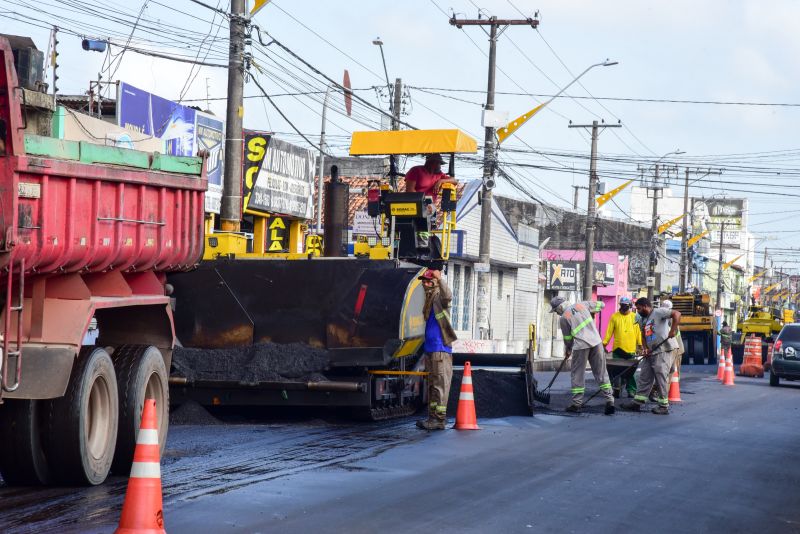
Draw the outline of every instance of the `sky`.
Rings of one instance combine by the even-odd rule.
[[[245,109],[245,127],[278,132],[280,137],[298,144],[308,144],[296,131],[315,144],[319,141],[321,102],[327,83],[270,40],[275,39],[337,83],[347,68],[357,97],[352,118],[344,115],[341,93],[331,95],[328,152],[345,156],[351,131],[380,128],[379,108],[389,110],[380,50],[371,41],[382,38],[389,79],[402,78],[405,87],[402,120],[417,128],[461,128],[482,142],[481,112],[486,90],[488,39],[480,27],[453,28],[447,21],[453,10],[459,18],[487,17],[520,18],[538,13],[539,27],[511,26],[498,39],[496,109],[516,117],[558,91],[588,66],[611,58],[619,65],[594,68],[501,146],[500,165],[512,179],[498,178],[500,194],[537,199],[567,208],[572,202],[572,185],[587,185],[590,141],[587,131],[567,126],[602,121],[624,125],[603,130],[598,141],[600,179],[610,189],[640,175],[639,167],[649,174],[659,157],[679,149],[685,154],[666,156],[660,163],[683,168],[723,170],[692,182],[692,196],[748,196],[750,229],[761,239],[756,249],[800,246],[800,232],[792,224],[799,196],[800,152],[795,131],[800,109],[796,88],[800,85],[800,3],[788,0],[756,1],[653,2],[610,0],[603,2],[551,0],[349,0],[345,2],[274,0],[253,18],[265,46],[253,32],[251,80],[245,86]],[[47,50],[50,25],[60,25],[59,92],[80,95],[101,72],[173,100],[182,97],[206,109],[207,94],[214,114],[225,116],[226,71],[222,68],[175,62],[136,53],[135,49],[220,65],[226,64],[228,27],[221,14],[188,0],[148,0],[136,29],[130,34],[144,0],[0,0],[0,33],[31,35],[40,49]],[[108,55],[82,51],[79,36],[111,37],[114,65],[108,69]],[[605,98],[765,103],[789,105],[731,105],[609,100]],[[629,193],[624,191],[606,215],[625,219],[629,210]],[[480,161],[464,160],[458,174],[464,178],[480,176]],[[292,125],[264,98],[257,81]],[[229,0],[204,0],[227,11]],[[129,37],[132,49],[120,55]],[[775,262],[794,261],[789,255]]]

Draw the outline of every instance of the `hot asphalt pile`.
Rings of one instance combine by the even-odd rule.
[[[272,381],[323,381],[327,379],[320,373],[326,369],[329,361],[327,351],[299,343],[285,344],[262,343],[246,347],[227,349],[208,349],[176,348],[172,358],[173,375],[193,380],[224,380],[248,383]]]
[[[222,424],[219,420],[212,415],[202,406],[198,403],[190,400],[185,402],[175,409],[170,411],[170,424],[175,425],[213,425]]]
[[[497,418],[511,416],[530,416],[525,388],[525,379],[521,373],[512,373],[481,370],[473,370],[472,374],[476,411],[477,418]],[[456,415],[461,383],[462,371],[456,370],[453,374],[453,379],[448,402],[448,414]]]

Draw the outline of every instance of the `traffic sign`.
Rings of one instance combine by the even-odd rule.
[[[715,316],[717,317],[721,317],[722,315],[722,311],[721,309],[717,309],[715,312]]]

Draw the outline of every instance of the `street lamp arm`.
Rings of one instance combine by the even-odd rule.
[[[606,61],[590,65],[570,82],[546,101],[538,105],[531,110],[508,123],[505,127],[497,129],[498,145],[512,135],[526,122],[550,103],[564,93],[567,89],[573,85],[582,77],[592,69],[601,66],[613,66],[619,62],[606,60]]]

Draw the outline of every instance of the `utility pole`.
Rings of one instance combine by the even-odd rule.
[[[583,300],[591,300],[592,294],[594,268],[593,257],[595,242],[597,194],[597,144],[600,128],[621,127],[621,124],[601,124],[596,120],[590,125],[577,125],[569,124],[569,128],[591,128],[591,150],[586,227],[586,236],[583,289]]]
[[[685,293],[687,289],[687,269],[688,247],[688,220],[689,216],[688,212],[689,194],[689,178],[690,170],[686,167],[685,174],[683,212],[684,214],[682,228],[680,259],[679,268],[680,268],[679,281],[679,293]]]
[[[241,190],[242,184],[241,176],[242,166],[243,95],[245,70],[244,53],[248,22],[245,16],[245,0],[231,0],[229,60],[227,94],[226,131],[224,162],[224,172],[223,195],[221,205],[221,230],[235,232],[240,230],[242,202]]]
[[[659,165],[656,163],[654,177],[653,198],[651,228],[651,237],[652,241],[649,259],[649,263],[647,285],[648,289],[647,294],[647,298],[652,302],[654,296],[655,278],[655,270],[657,265],[658,241],[657,231],[658,229],[658,202],[659,194],[663,194],[663,188],[658,187],[659,183]]]
[[[723,286],[723,265],[724,243],[725,220],[721,224],[720,239],[718,261],[718,274],[716,296],[716,308],[722,310],[721,301]]]
[[[489,339],[489,294],[491,283],[490,258],[490,238],[492,206],[492,189],[495,185],[494,178],[496,159],[495,145],[496,133],[494,126],[485,125],[483,184],[481,196],[481,222],[479,242],[479,257],[480,271],[476,264],[477,282],[476,315],[476,326],[481,339]],[[497,38],[511,25],[526,25],[536,29],[539,23],[538,19],[499,19],[494,16],[484,19],[457,19],[454,14],[448,22],[460,30],[465,26],[489,26],[489,54],[487,92],[485,111],[493,111],[495,102],[496,52]]]
[[[400,130],[400,122],[402,102],[402,82],[401,78],[396,78],[394,86],[392,113],[393,117],[392,122],[392,130]]]
[[[573,209],[578,209],[579,199],[579,190],[588,190],[588,186],[579,186],[573,185],[572,188],[574,189],[573,204]]]
[[[56,101],[56,96],[58,91],[57,82],[59,78],[57,74],[58,64],[58,58],[59,54],[58,49],[58,33],[59,29],[57,26],[53,26],[51,33],[51,52],[49,60],[52,68],[52,93],[54,104]]]
[[[767,270],[767,265],[768,249],[765,245],[763,263],[763,268],[766,273],[762,276],[763,280],[761,284],[762,289],[768,287],[769,283],[768,282],[769,278]],[[762,302],[766,299],[766,295],[760,292],[760,299]]]

